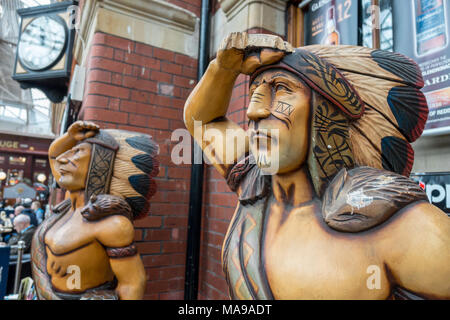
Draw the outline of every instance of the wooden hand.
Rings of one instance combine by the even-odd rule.
[[[85,121],[83,121],[79,120],[81,121],[77,121],[70,126],[68,130],[68,135],[77,141],[81,141],[87,138],[89,138],[93,136],[98,133],[99,129],[99,126],[91,122]]]
[[[236,74],[242,73],[248,75],[252,73],[259,67],[265,65],[272,64],[282,59],[286,53],[294,51],[292,47],[289,43],[284,42],[281,37],[263,34],[248,34],[244,32],[242,33],[232,33],[225,38],[222,43],[217,54],[217,64],[222,68],[231,71]]]
[[[78,142],[93,136],[99,131],[99,127],[95,124],[91,122],[83,121],[77,121],[71,125],[66,133],[57,139],[52,142],[49,149],[49,156],[51,171],[57,182],[58,180],[59,182],[60,174],[55,168],[56,158],[60,155],[74,147]]]

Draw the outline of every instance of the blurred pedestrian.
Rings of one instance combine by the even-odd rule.
[[[20,214],[15,217],[13,224],[15,229],[17,233],[9,238],[7,245],[12,246],[17,245],[19,241],[24,241],[25,245],[24,253],[29,253],[30,251],[32,239],[34,233],[36,229],[36,227],[30,224],[30,217],[24,214]],[[11,248],[10,255],[17,255],[17,248]],[[6,245],[6,243],[0,243],[0,245]]]
[[[31,209],[34,213],[36,217],[38,225],[42,223],[45,218],[45,213],[43,209],[41,207],[41,203],[38,201],[33,201],[31,207]]]
[[[35,226],[38,226],[38,222],[36,216],[32,210],[31,211],[31,206],[32,200],[30,199],[26,199],[23,201],[23,205],[21,206],[16,207],[14,215],[15,215],[16,218],[19,214],[24,214],[28,216],[29,216],[31,224]]]

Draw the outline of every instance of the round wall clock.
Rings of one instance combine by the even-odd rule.
[[[24,29],[21,35],[18,45],[18,57],[22,65],[26,68],[33,71],[38,71],[48,69],[60,60],[64,53],[67,41],[67,31],[65,22],[61,17],[54,15],[49,16],[40,16],[33,19]]]

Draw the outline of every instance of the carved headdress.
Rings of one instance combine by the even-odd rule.
[[[420,90],[424,85],[420,70],[415,62],[403,55],[382,50],[376,50],[363,47],[342,45],[336,46],[323,46],[313,45],[298,48],[291,54],[286,55],[279,63],[261,68],[252,75],[252,79],[258,74],[269,68],[280,68],[290,71],[299,77],[313,89],[312,107],[311,140],[308,164],[315,189],[319,196],[323,195],[326,188],[336,174],[343,168],[351,169],[356,166],[365,166],[392,171],[401,175],[408,176],[412,168],[414,156],[410,143],[417,139],[423,131],[428,114],[428,107],[424,96]]]
[[[121,130],[105,129],[107,130],[100,130],[98,134],[82,142],[88,142],[93,144],[91,159],[85,190],[86,199],[102,194],[108,194],[122,198],[126,201],[131,210],[133,220],[141,218],[148,214],[150,207],[149,201],[156,191],[156,186],[155,182],[152,178],[158,174],[159,166],[158,160],[155,157],[158,150],[157,144],[147,135]]]
[[[414,152],[410,144],[420,136],[424,128],[428,115],[428,109],[426,99],[420,90],[424,84],[420,70],[416,63],[403,55],[386,51],[346,45],[334,46],[322,46],[314,45],[295,49],[293,53],[287,54],[280,62],[260,68],[253,73],[250,84],[256,76],[267,69],[278,68],[286,70],[296,75],[312,88],[311,113],[311,136],[307,163],[315,190],[322,202],[322,214],[328,225],[337,230],[349,232],[358,232],[382,223],[398,210],[415,201],[427,200],[426,195],[413,180],[408,179],[414,160]],[[240,200],[250,202],[260,198],[266,188],[267,183],[262,183],[249,197],[243,191]],[[232,180],[243,165],[239,163],[232,171],[228,180],[232,189],[237,183]]]

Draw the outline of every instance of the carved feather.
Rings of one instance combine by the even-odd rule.
[[[339,231],[348,232],[359,232],[373,227],[380,224],[385,221],[399,210],[411,203],[423,200],[427,201],[427,196],[417,183],[404,176],[389,171],[377,169],[369,167],[358,167],[349,171],[342,169],[332,181],[324,194],[322,212],[325,221],[330,227]]]
[[[382,50],[376,50],[368,48],[345,45],[339,46],[339,51],[331,46],[322,46],[314,45],[304,47],[304,48],[318,55],[334,65],[342,71],[347,71],[396,82],[402,83],[420,88],[423,87],[423,81],[420,70],[416,63],[412,60],[403,55]]]

